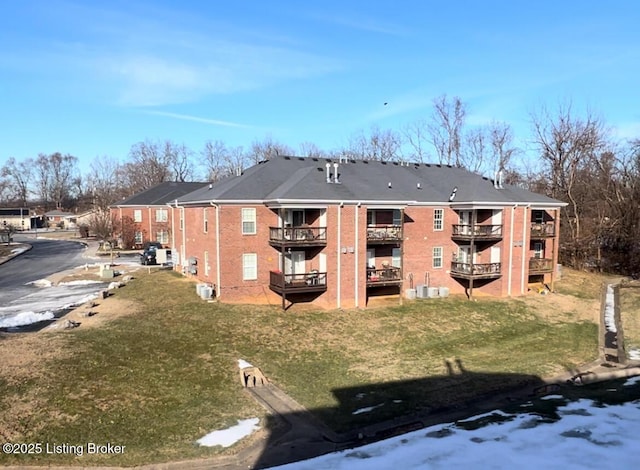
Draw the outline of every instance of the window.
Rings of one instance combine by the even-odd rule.
[[[392,260],[391,265],[394,267],[400,268],[401,266],[401,249],[399,248],[392,248]]]
[[[204,272],[205,276],[208,276],[209,274],[210,269],[209,266],[209,256],[208,251],[205,251],[204,254]]]
[[[156,222],[167,222],[168,218],[168,213],[166,209],[156,209],[156,216],[155,218]]]
[[[534,258],[538,259],[542,259],[543,258],[544,250],[544,246],[542,242],[534,242],[533,247],[534,254]]]
[[[432,253],[433,255],[433,268],[442,268],[443,264],[443,248],[441,247],[433,247]]]
[[[434,209],[434,213],[433,228],[434,231],[441,231],[443,230],[443,226],[444,210],[442,209]]]
[[[180,213],[179,226],[180,230],[183,230],[184,228],[184,208],[180,208]]]
[[[393,224],[394,226],[398,226],[402,225],[402,214],[401,210],[397,209],[394,209],[393,212]]]
[[[136,223],[142,222],[142,210],[138,209],[136,209],[135,211],[134,209],[133,216],[134,222],[138,222]]]
[[[208,233],[208,213],[207,208],[203,208],[203,229],[204,233]]]
[[[253,253],[243,254],[243,280],[257,280],[257,254]]]
[[[169,234],[167,230],[161,230],[156,232],[156,240],[160,243],[166,246],[169,242]]]
[[[544,211],[540,210],[534,210],[531,212],[533,212],[532,216],[535,223],[539,223],[539,224],[544,222]]]
[[[256,208],[242,208],[242,234],[256,234]]]
[[[143,236],[142,232],[138,231],[136,231],[134,236],[134,240],[136,244],[142,244],[143,242]]]
[[[369,226],[373,226],[376,224],[376,220],[375,213],[373,210],[368,210],[367,213],[367,225]]]

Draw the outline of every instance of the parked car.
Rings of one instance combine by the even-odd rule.
[[[156,257],[156,250],[162,248],[162,244],[158,242],[146,242],[143,246],[143,251],[140,256],[141,257],[140,262],[143,265],[153,265],[157,264]]]

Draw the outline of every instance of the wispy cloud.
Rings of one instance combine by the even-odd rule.
[[[343,65],[339,61],[306,50],[291,44],[284,45],[280,37],[270,42],[266,36],[241,34],[228,24],[212,25],[193,18],[172,18],[170,12],[148,9],[134,14],[132,9],[112,10],[67,2],[58,4],[64,11],[53,9],[37,13],[57,15],[48,23],[55,25],[60,17],[61,28],[22,42],[31,44],[25,51],[16,50],[14,64],[19,64],[25,74],[32,70],[43,71],[54,77],[64,77],[64,83],[77,83],[78,88],[99,90],[100,97],[118,105],[133,106],[154,106],[190,102],[209,95],[234,93],[265,88],[289,81],[321,76],[340,69]]]
[[[351,29],[379,34],[398,36],[407,36],[411,34],[410,28],[395,24],[389,21],[382,21],[361,13],[349,15],[343,14],[344,15],[318,13],[313,15],[315,19]]]
[[[228,121],[205,118],[189,115],[169,112],[153,110],[142,110],[143,113],[147,114],[167,117],[175,119],[197,122],[210,125],[225,127],[240,128],[244,128],[249,129],[254,127],[238,123]]]

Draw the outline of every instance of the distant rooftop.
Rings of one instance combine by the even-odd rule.
[[[143,191],[112,205],[112,207],[131,206],[142,206],[165,205],[208,184],[201,182],[164,182]]]

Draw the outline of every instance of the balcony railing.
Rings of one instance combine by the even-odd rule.
[[[301,226],[299,227],[270,227],[270,243],[278,245],[326,245],[327,233],[327,227],[313,227]]]
[[[402,230],[402,226],[398,225],[378,225],[376,226],[371,226],[367,228],[367,242],[377,243],[396,242],[403,239]]]
[[[474,225],[468,224],[454,224],[451,237],[463,239],[469,239],[473,238],[480,239],[502,239],[502,225],[490,225],[478,224]]]
[[[397,285],[402,282],[402,273],[400,268],[389,266],[381,269],[367,268],[367,286],[378,286]]]
[[[530,258],[529,263],[529,274],[536,274],[549,273],[553,271],[553,260],[544,258]]]
[[[451,275],[455,277],[460,277],[469,279],[474,278],[491,278],[500,277],[501,273],[501,263],[498,262],[494,263],[483,263],[483,264],[459,262],[453,261],[451,264]]]
[[[279,293],[312,292],[325,291],[327,288],[327,273],[314,270],[307,273],[295,274],[285,274],[281,272],[274,271],[270,271],[270,288]]]
[[[555,222],[532,222],[531,227],[530,234],[531,238],[540,238],[555,237]]]

